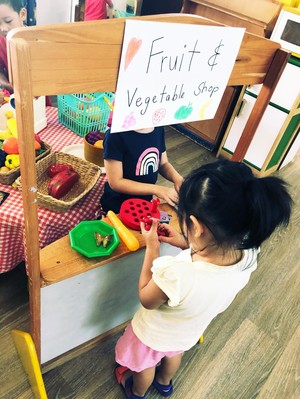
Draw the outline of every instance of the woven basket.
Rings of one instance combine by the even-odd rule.
[[[0,171],[0,183],[4,185],[11,185],[20,175],[20,167],[19,167],[8,171],[10,172],[2,173]],[[45,150],[44,152],[36,157],[36,161],[38,161],[50,154],[51,150],[51,148],[47,143],[42,141],[41,144],[41,149]]]
[[[37,197],[38,205],[54,212],[66,212],[87,194],[94,186],[98,180],[101,174],[101,170],[99,166],[72,155],[59,152],[54,152],[36,163],[37,177]],[[79,174],[80,178],[66,195],[59,199],[54,198],[48,194],[48,184],[50,179],[47,173],[47,170],[50,165],[58,163],[62,164],[62,163],[71,165],[75,171]],[[21,180],[21,176],[17,181],[17,185],[20,190],[22,189]]]

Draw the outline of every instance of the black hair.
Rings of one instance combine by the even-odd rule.
[[[191,172],[184,181],[179,192],[178,213],[179,221],[182,231],[184,223],[189,231],[192,223],[189,216],[193,215],[200,222],[204,224],[211,232],[217,245],[224,248],[246,249],[260,246],[263,241],[270,236],[279,225],[287,226],[291,215],[292,199],[283,180],[274,176],[260,178],[255,176],[250,168],[246,164],[224,160],[219,160],[210,164],[204,165]]]
[[[24,8],[24,3],[23,5],[24,0],[0,0],[0,4],[5,4],[9,6],[15,11],[18,13],[20,13],[21,9]]]

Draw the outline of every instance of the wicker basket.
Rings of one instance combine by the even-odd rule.
[[[10,172],[2,173],[0,171],[0,183],[4,185],[11,185],[20,175],[20,167],[19,167],[8,171]],[[45,150],[44,152],[36,157],[36,161],[38,161],[50,154],[51,150],[51,148],[47,143],[42,141],[41,144],[41,149]]]
[[[37,174],[37,195],[38,205],[54,212],[66,212],[87,194],[94,186],[98,180],[101,174],[101,170],[100,167],[89,162],[72,155],[59,152],[54,152],[44,158],[36,164]],[[60,199],[56,199],[49,195],[48,194],[48,184],[50,180],[49,176],[47,174],[47,170],[49,166],[57,163],[63,163],[71,165],[80,177],[79,179],[68,193]],[[21,181],[21,177],[17,181],[18,188],[22,190]]]

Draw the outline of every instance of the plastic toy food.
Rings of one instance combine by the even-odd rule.
[[[34,137],[35,141],[36,141],[41,144],[41,139],[39,135],[40,134],[34,134]]]
[[[112,234],[103,236],[98,232],[96,232],[95,231],[94,236],[96,242],[96,246],[100,246],[101,244],[105,249],[109,243],[110,243],[112,239]]]
[[[89,144],[94,145],[97,141],[102,140],[103,140],[105,134],[98,131],[92,131],[94,132],[90,132],[85,136],[86,140]]]
[[[4,140],[10,137],[13,137],[11,132],[7,129],[5,130],[0,132],[0,140]]]
[[[76,171],[65,170],[58,173],[53,177],[51,179],[48,185],[48,194],[57,199],[61,198],[62,197],[67,194],[78,180],[79,179],[79,175]]]
[[[14,169],[20,166],[20,158],[18,154],[11,154],[6,156],[5,165],[9,170]]]
[[[154,199],[150,202],[139,198],[133,198],[127,200],[122,203],[120,210],[120,218],[125,225],[135,230],[140,230],[140,222],[146,218],[153,218],[160,219],[160,213],[158,207],[159,199]]]
[[[103,146],[103,140],[99,140],[94,143],[94,147],[101,149],[105,148]]]
[[[10,138],[5,139],[2,146],[3,151],[4,151],[8,154],[17,154],[19,153],[18,142],[17,138],[13,137],[8,137]]]
[[[48,167],[47,172],[48,176],[52,178],[53,177],[58,173],[59,173],[66,170],[73,171],[74,171],[73,167],[71,165],[67,164],[53,164]]]
[[[34,142],[35,150],[37,151],[41,149],[41,146],[40,142],[36,141],[35,139]]]
[[[18,137],[17,126],[16,120],[14,115],[13,111],[8,110],[5,114],[5,115],[7,119],[7,127],[8,129],[14,137]]]
[[[114,212],[110,210],[109,212],[108,210],[107,216],[110,221],[116,229],[119,235],[125,244],[127,248],[131,251],[135,251],[140,248],[139,242],[132,232],[128,230],[128,229],[121,221]]]
[[[160,236],[168,236],[169,234],[167,230],[161,225],[159,224],[157,228],[157,234]],[[142,219],[142,220],[145,224],[145,230],[149,231],[151,227],[152,223],[152,219],[149,217],[147,217]]]

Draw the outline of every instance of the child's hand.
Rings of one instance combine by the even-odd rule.
[[[149,246],[156,247],[160,245],[158,238],[157,230],[159,222],[159,220],[154,218],[153,217],[151,228],[147,231],[145,228],[145,223],[143,222],[142,221],[140,225],[141,227],[141,231],[143,236],[145,240],[146,246],[151,247]]]
[[[155,190],[155,195],[161,199],[162,199],[167,202],[170,206],[174,207],[177,204],[178,200],[178,194],[175,189],[174,187],[168,187],[156,185]]]
[[[176,247],[178,247],[182,249],[187,249],[188,245],[182,234],[179,233],[177,229],[170,225],[165,223],[161,225],[167,232],[167,236],[159,236],[158,238],[160,242],[164,242]]]

